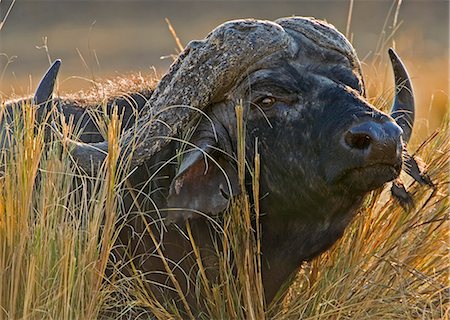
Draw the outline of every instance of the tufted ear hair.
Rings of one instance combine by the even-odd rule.
[[[168,199],[168,207],[176,209],[169,212],[167,218],[169,222],[189,219],[189,218],[201,216],[195,212],[199,212],[209,215],[216,215],[225,210],[231,198],[240,193],[237,170],[234,164],[235,161],[231,158],[212,146],[208,145],[188,151],[181,163],[178,173],[171,183]]]

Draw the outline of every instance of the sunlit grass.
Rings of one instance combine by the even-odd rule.
[[[449,142],[448,117],[444,119],[442,127],[417,150],[417,154],[427,166],[427,171],[436,185],[435,189],[408,181],[416,204],[409,210],[404,210],[385,192],[375,191],[368,199],[353,223],[346,231],[344,236],[331,250],[303,266],[284,298],[267,306],[262,293],[259,233],[257,204],[251,204],[247,195],[239,196],[222,221],[222,231],[217,234],[218,278],[214,283],[207,275],[194,237],[190,234],[194,255],[199,267],[197,279],[192,279],[199,297],[198,305],[182,308],[170,301],[158,301],[146,289],[145,281],[137,272],[135,277],[121,277],[120,273],[106,282],[104,276],[107,263],[116,236],[115,221],[121,213],[115,200],[122,187],[115,163],[119,152],[117,137],[119,131],[117,115],[108,125],[108,138],[110,142],[110,156],[103,174],[89,179],[81,174],[73,164],[67,151],[58,140],[44,143],[45,125],[34,128],[34,114],[28,105],[15,117],[12,147],[2,152],[2,169],[0,207],[0,319],[39,319],[44,318],[67,319],[96,319],[104,310],[115,308],[125,313],[131,310],[149,310],[159,319],[209,318],[338,319],[436,319],[445,318],[448,305],[448,188]],[[258,199],[258,158],[253,174],[254,198]],[[241,176],[246,169],[241,154],[239,163]]]
[[[0,183],[0,319],[96,319],[102,304],[108,294],[102,290],[105,267],[112,244],[113,223],[108,222],[115,219],[113,165],[108,164],[108,170],[94,179],[90,179],[80,176],[75,167],[70,165],[70,157],[59,141],[44,143],[45,125],[34,127],[34,112],[30,105],[17,106],[13,130],[11,148],[2,152],[2,172]],[[117,117],[110,122],[110,140],[114,149],[115,125]],[[88,186],[92,192],[87,192]]]
[[[218,224],[216,242],[216,279],[210,278],[205,258],[188,224],[186,230],[192,245],[191,255],[197,263],[196,275],[191,280],[197,299],[195,306],[189,304],[173,276],[169,285],[176,290],[180,298],[177,303],[169,299],[157,300],[136,265],[130,262],[134,275],[125,275],[108,262],[120,227],[116,220],[125,214],[117,202],[124,189],[123,177],[127,174],[127,165],[116,165],[120,153],[118,138],[120,127],[117,114],[101,128],[109,140],[109,157],[98,177],[89,178],[77,169],[66,146],[57,137],[44,142],[49,129],[44,123],[36,128],[31,106],[23,106],[15,116],[12,148],[1,153],[0,202],[0,319],[90,319],[153,314],[158,319],[364,319],[447,319],[449,306],[449,281],[448,256],[449,224],[449,117],[448,112],[436,132],[419,131],[409,149],[422,159],[436,188],[421,186],[405,177],[406,184],[413,195],[415,207],[405,210],[390,197],[388,188],[372,193],[343,237],[333,248],[302,267],[290,286],[280,292],[278,300],[268,305],[264,300],[261,276],[261,252],[258,202],[251,204],[248,193],[238,196]],[[379,61],[378,65],[366,65],[370,102],[388,111],[394,88],[389,85],[389,66]],[[245,172],[251,167],[253,200],[259,198],[259,158],[253,159],[253,164],[246,164],[243,155],[245,125],[240,121],[238,127],[240,134],[238,160],[241,185]],[[429,104],[438,110],[448,110],[448,97],[439,93],[438,98],[421,96],[418,105]],[[64,136],[74,136],[71,127],[63,127]],[[110,267],[113,276],[105,277],[105,270]],[[236,111],[240,120],[243,111],[238,107]],[[430,91],[434,83],[430,80],[426,89]],[[166,271],[169,276],[172,270],[167,264]]]

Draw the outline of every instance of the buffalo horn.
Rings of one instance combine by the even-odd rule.
[[[54,86],[59,69],[61,64],[61,59],[56,59],[47,71],[41,80],[38,86],[34,95],[33,102],[37,105],[41,105],[50,101],[53,96]]]
[[[395,79],[395,99],[390,114],[401,128],[403,131],[403,139],[406,144],[410,139],[415,117],[415,107],[413,91],[411,81],[407,71],[404,65],[398,56],[391,47],[388,51],[390,57]]]

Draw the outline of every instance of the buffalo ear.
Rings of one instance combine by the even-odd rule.
[[[233,160],[217,151],[209,149],[206,150],[196,149],[189,152],[182,161],[178,174],[173,180],[171,184],[168,199],[168,207],[176,209],[169,212],[167,217],[169,222],[180,220],[184,220],[200,215],[194,215],[195,211],[199,211],[208,215],[216,215],[227,208],[230,198],[239,193],[239,181],[236,169],[233,164]]]

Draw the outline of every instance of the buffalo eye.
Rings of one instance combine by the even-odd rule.
[[[262,108],[269,108],[273,106],[275,104],[276,100],[274,97],[268,96],[266,96],[261,98],[256,101],[256,104]]]

